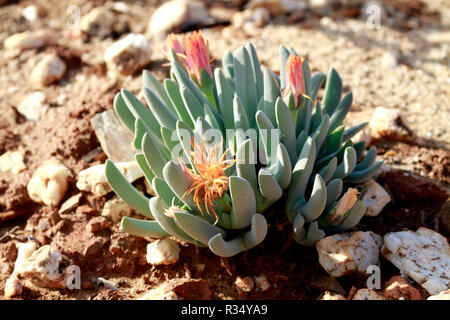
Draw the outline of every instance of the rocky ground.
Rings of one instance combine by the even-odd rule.
[[[250,9],[246,1],[205,1],[203,14],[198,8],[195,14],[172,14],[148,27],[153,13],[164,1],[38,1],[0,1],[0,82],[0,195],[0,298],[15,292],[15,299],[136,299],[145,295],[149,298],[280,299],[389,299],[425,299],[450,288],[450,251],[448,244],[450,225],[448,194],[450,187],[450,104],[449,32],[450,4],[445,0],[429,2],[382,0],[381,24],[374,29],[366,1],[347,1],[345,6],[336,1],[288,1],[271,1],[261,1]],[[119,230],[119,214],[136,214],[125,207],[114,213],[118,201],[111,192],[91,189],[89,183],[80,184],[82,170],[104,163],[107,151],[100,144],[103,139],[90,123],[95,115],[112,108],[113,98],[119,89],[125,88],[137,94],[141,86],[141,69],[149,69],[160,81],[169,74],[162,34],[165,25],[180,33],[202,27],[216,65],[226,51],[235,49],[249,41],[253,43],[263,64],[278,72],[278,45],[291,46],[308,59],[313,71],[327,72],[332,65],[342,77],[346,91],[353,90],[354,100],[347,124],[371,121],[369,136],[386,164],[377,180],[391,200],[377,216],[363,218],[352,234],[330,237],[313,248],[299,246],[290,239],[290,226],[284,223],[282,208],[273,207],[267,214],[270,232],[262,245],[230,259],[220,259],[207,249],[182,244],[178,261],[169,265],[153,265],[146,262],[147,244],[155,241],[127,235]],[[365,268],[371,264],[381,264],[381,291],[367,291]],[[81,268],[81,290],[71,290],[62,285],[71,262]],[[106,48],[130,33],[140,33],[125,55],[115,51],[105,56]],[[330,253],[343,255],[356,264],[326,260]],[[41,196],[38,189],[50,181],[55,184],[55,191]],[[57,264],[42,277],[41,261]],[[408,259],[416,262],[416,269],[406,270]],[[381,117],[380,121],[373,120],[375,109]],[[13,35],[22,32],[33,32],[18,37]],[[26,258],[39,247],[32,259]],[[141,178],[136,183],[145,187]],[[44,164],[51,167],[37,170]]]

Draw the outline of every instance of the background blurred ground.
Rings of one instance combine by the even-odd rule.
[[[355,1],[350,5],[340,5],[319,10],[306,10],[302,13],[289,13],[274,17],[265,27],[243,30],[229,25],[233,15],[244,7],[244,1],[204,1],[218,24],[203,30],[216,65],[227,50],[232,51],[250,41],[254,44],[262,64],[278,72],[278,46],[282,44],[292,47],[301,55],[307,58],[313,71],[327,72],[330,67],[336,68],[343,80],[345,91],[352,90],[355,99],[348,120],[349,124],[369,121],[375,108],[380,106],[401,109],[411,129],[421,138],[418,144],[405,144],[388,141],[381,145],[380,154],[390,152],[387,162],[398,168],[405,169],[432,179],[447,190],[450,180],[448,148],[450,144],[450,0],[422,1],[379,1],[395,15],[383,17],[379,29],[370,28],[365,20],[364,1]],[[13,53],[2,50],[0,61],[0,154],[9,150],[23,150],[27,169],[14,177],[0,173],[0,212],[19,217],[12,221],[0,222],[0,236],[17,223],[20,227],[17,236],[41,236],[42,243],[50,243],[58,232],[69,239],[76,224],[85,224],[90,219],[85,214],[59,217],[54,209],[37,205],[26,194],[27,181],[38,165],[52,155],[57,155],[74,174],[67,197],[76,193],[75,178],[79,171],[95,164],[104,162],[105,157],[89,123],[90,118],[97,113],[111,108],[114,96],[121,87],[138,94],[142,84],[140,71],[128,77],[109,77],[103,58],[104,50],[116,40],[113,34],[109,37],[70,38],[67,34],[68,6],[78,6],[82,16],[94,7],[110,5],[111,1],[56,0],[15,1],[0,7],[0,44],[11,34],[32,30],[52,29],[58,37],[58,44],[42,48]],[[120,234],[115,225],[110,232],[98,236],[106,241],[99,250],[102,264],[95,268],[86,263],[86,280],[91,274],[116,279],[124,289],[116,293],[103,289],[93,289],[71,292],[31,289],[23,294],[24,298],[135,298],[151,287],[169,278],[185,276],[187,268],[192,275],[210,280],[216,298],[242,298],[232,286],[236,274],[253,274],[251,268],[261,268],[267,256],[261,256],[262,252],[278,252],[282,246],[277,245],[232,259],[233,276],[224,273],[219,259],[201,248],[201,255],[194,254],[195,248],[183,248],[181,262],[174,267],[154,268],[137,263],[145,250],[145,241]],[[274,285],[272,291],[247,296],[253,298],[290,299],[316,298],[320,292],[311,285],[311,280],[323,275],[313,250],[295,245],[285,252],[284,262],[275,261],[265,272]],[[67,64],[68,69],[61,81],[45,87],[30,82],[30,74],[39,59],[49,52],[57,53]],[[125,1],[129,11],[118,16],[128,23],[130,32],[145,33],[149,19],[161,1]],[[43,118],[35,123],[26,120],[16,109],[29,93],[36,91],[44,93],[47,110]],[[164,40],[153,39],[152,44],[152,62],[145,67],[162,80],[168,73]],[[44,12],[43,17],[31,23],[21,15],[22,8],[34,3]],[[132,243],[136,248],[134,255],[121,253],[119,258],[109,252],[119,242]],[[82,202],[100,213],[105,200],[85,195]],[[38,229],[39,222],[55,215],[58,221],[50,223],[50,231]],[[69,227],[60,232],[55,225],[61,220],[69,220]],[[285,241],[287,232],[271,235],[275,239]],[[11,246],[12,240],[0,244],[4,253]],[[205,271],[195,272],[197,264],[207,264]],[[393,214],[407,204],[389,208]],[[372,227],[383,222],[382,218],[367,224]],[[6,277],[4,273],[0,281],[0,295]],[[423,224],[431,226],[434,218]],[[351,280],[346,288],[356,284]],[[431,210],[434,216],[439,207]]]

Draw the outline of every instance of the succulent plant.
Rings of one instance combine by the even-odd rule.
[[[320,72],[311,77],[309,65],[291,49],[280,46],[280,76],[261,66],[252,43],[224,55],[221,68],[212,69],[206,43],[199,32],[184,36],[181,42],[174,34],[169,37],[170,78],[161,83],[148,71],[143,72],[143,94],[148,107],[124,88],[116,96],[114,102],[115,112],[124,124],[134,135],[135,158],[157,196],[149,199],[128,182],[111,161],[106,162],[106,177],[112,188],[125,202],[152,220],[138,220],[124,216],[120,227],[127,232],[138,236],[171,237],[201,246],[208,246],[216,255],[228,257],[255,246],[263,241],[267,232],[267,224],[262,212],[279,200],[283,198],[287,217],[293,224],[293,238],[303,245],[312,245],[327,232],[338,232],[352,227],[359,222],[366,209],[358,197],[359,184],[373,176],[381,164],[375,161],[376,149],[372,147],[363,158],[364,142],[352,143],[351,139],[365,124],[346,129],[342,123],[350,108],[353,96],[349,92],[341,101],[342,83],[336,71],[332,68],[327,78],[323,100],[314,104],[318,92],[326,77]]]

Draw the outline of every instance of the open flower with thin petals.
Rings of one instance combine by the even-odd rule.
[[[337,223],[341,222],[347,212],[351,210],[355,204],[358,198],[358,190],[354,188],[349,188],[347,191],[339,201],[334,212],[330,215],[328,216],[328,220],[332,223]]]
[[[303,96],[308,99],[312,99],[307,96],[305,92],[305,88],[303,76],[303,69],[302,69],[304,58],[299,57],[291,54],[288,58],[286,64],[286,86],[283,92],[284,97],[285,97],[292,93],[295,103],[295,107],[299,107],[298,106],[300,102],[300,97]]]
[[[216,218],[216,223],[219,219],[214,209],[214,201],[221,198],[228,189],[229,178],[225,171],[234,164],[236,160],[226,160],[227,151],[222,152],[222,142],[218,143],[207,150],[203,140],[200,145],[193,139],[192,144],[194,149],[191,154],[191,158],[194,168],[188,168],[185,162],[181,159],[179,160],[184,172],[192,178],[193,182],[183,196],[192,193],[194,201],[203,215],[201,204],[205,205],[207,213],[211,215],[211,212]]]

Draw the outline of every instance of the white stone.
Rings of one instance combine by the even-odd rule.
[[[22,114],[27,120],[32,121],[39,121],[42,116],[47,110],[47,106],[45,103],[46,98],[44,92],[34,92],[27,96],[20,104],[17,108],[18,112]]]
[[[266,8],[260,7],[262,8],[248,9],[241,12],[236,12],[232,17],[232,24],[234,28],[241,29],[249,35],[255,34],[259,31],[255,28],[261,28],[265,26],[270,20],[270,12]]]
[[[25,170],[27,168],[26,167],[23,161],[23,154],[19,151],[8,151],[6,152],[0,156],[0,171],[3,172],[8,172],[13,174],[17,174]]]
[[[173,0],[165,2],[155,10],[149,22],[147,30],[150,35],[157,37],[162,37],[173,31],[180,31],[178,30],[181,26],[194,25],[206,25],[214,23],[214,20],[201,2],[184,0]]]
[[[112,33],[115,20],[115,16],[113,12],[109,9],[105,7],[96,7],[91,10],[81,18],[80,23],[80,28],[88,34],[101,37],[107,37]]]
[[[318,300],[346,300],[346,298],[340,294],[328,291],[325,291],[319,298]]]
[[[385,52],[382,57],[382,67],[385,69],[394,69],[398,64],[399,53],[397,52],[391,51],[387,51],[389,52]]]
[[[56,43],[56,36],[54,32],[50,30],[39,30],[37,31],[29,31],[12,35],[4,40],[4,48],[7,50],[12,50],[16,49],[20,50],[35,49],[47,46]]]
[[[130,7],[127,3],[120,1],[116,1],[111,5],[111,9],[118,12],[126,14],[130,13]]]
[[[22,286],[19,279],[14,275],[10,276],[5,283],[4,294],[7,299],[11,298],[15,296],[19,296],[22,292]]]
[[[375,291],[371,289],[364,288],[358,290],[353,297],[352,300],[386,300],[382,295]]]
[[[79,173],[78,178],[76,185],[79,190],[89,192],[98,197],[103,196],[112,191],[112,190],[107,181],[105,175],[105,164],[101,164],[99,165],[93,166],[84,170]],[[144,176],[139,166],[136,161],[131,161],[129,162],[120,162],[114,163],[118,169],[125,177],[130,183]]]
[[[428,297],[427,300],[450,300],[450,289],[445,291],[439,293],[439,294]]]
[[[328,274],[334,277],[339,277],[344,275],[359,274],[366,275],[367,268],[372,265],[379,265],[379,253],[382,242],[382,237],[372,232],[366,232],[358,231],[356,232],[345,233],[326,237],[318,241],[316,245],[319,257],[319,262]]]
[[[28,5],[28,6],[23,9],[22,8],[21,14],[24,18],[31,22],[35,22],[39,17],[39,8],[35,5]]]
[[[147,249],[146,259],[149,264],[154,265],[167,265],[172,264],[178,261],[179,257],[180,249],[178,243],[173,240],[169,239],[160,239],[155,241],[148,244]]]
[[[133,146],[134,135],[121,123],[114,110],[106,110],[106,111],[96,114],[90,121],[93,128],[103,150],[111,161],[117,162],[133,161],[135,152]]]
[[[364,186],[366,190],[362,197],[362,201],[363,201],[366,207],[365,216],[369,216],[373,217],[378,215],[383,209],[391,200],[390,196],[383,187],[372,179],[366,182]]]
[[[37,243],[34,241],[29,241],[25,243],[16,243],[17,252],[17,256],[14,267],[13,274],[14,275],[20,273],[23,269],[25,265],[27,260],[37,249]]]
[[[257,289],[262,292],[263,292],[269,289],[271,286],[268,280],[264,274],[260,274],[262,275],[256,276],[254,278],[255,284]]]
[[[450,248],[446,238],[440,234],[427,228],[421,227],[416,232],[410,231],[405,231],[389,233],[384,236],[384,245],[382,251],[384,257],[394,264],[401,271],[414,280],[431,294],[436,295],[450,288]]]
[[[331,5],[331,4],[335,3],[340,0],[309,0],[309,4],[310,8],[315,9],[321,9]]]
[[[81,197],[82,197],[82,193],[78,193],[78,194],[71,197],[64,202],[61,206],[58,212],[60,214],[61,214],[74,209],[79,205]]]
[[[133,210],[133,209],[121,199],[117,197],[114,197],[106,202],[103,208],[101,215],[107,218],[112,222],[115,223],[119,221],[120,221],[123,216],[129,216]]]
[[[31,78],[34,83],[42,85],[47,86],[51,84],[56,81],[60,80],[63,76],[67,68],[66,63],[60,58],[54,54],[48,54],[42,58],[32,71]]]
[[[253,290],[255,286],[255,282],[254,281],[251,277],[246,277],[242,278],[239,276],[238,276],[235,281],[235,284],[238,289],[244,292],[249,292]]]
[[[68,179],[71,175],[70,170],[66,167],[56,158],[53,158],[42,163],[34,173],[31,178],[27,186],[27,190],[30,197],[33,201],[42,203],[48,206],[57,206],[64,196],[68,187]]]
[[[246,8],[250,9],[263,8],[267,9],[273,17],[291,12],[296,10],[300,10],[305,9],[308,5],[306,1],[302,0],[252,0],[247,4]]]
[[[151,58],[151,45],[149,40],[142,34],[131,33],[122,39],[117,41],[107,48],[104,55],[104,59],[109,71],[116,74],[128,75],[132,74],[150,62]]]
[[[385,138],[410,141],[414,139],[415,135],[409,128],[402,113],[401,113],[399,109],[393,109],[381,107],[377,107],[374,112],[369,124],[370,132],[371,137],[376,139]]]
[[[53,249],[50,245],[45,245],[34,252],[26,261],[22,269],[18,275],[22,278],[24,278],[30,281],[37,286],[49,288],[66,288],[68,275],[66,272],[68,267],[72,264],[71,260],[67,257],[63,255],[57,250]]]

